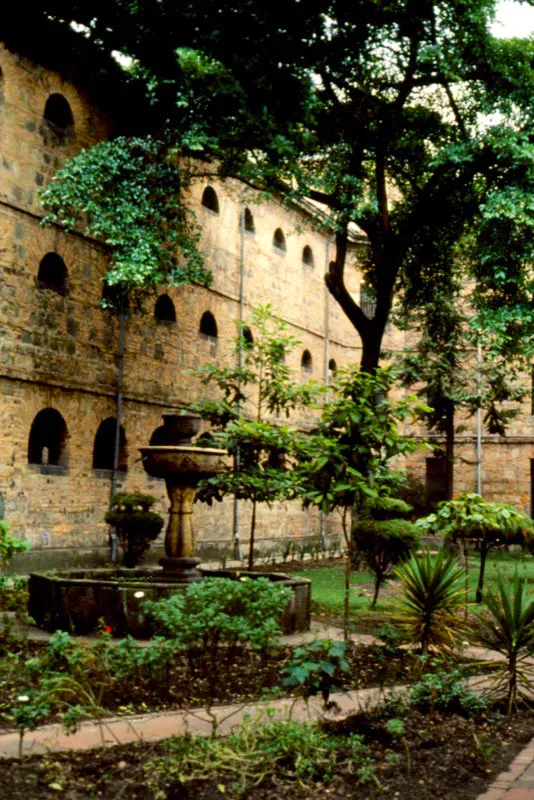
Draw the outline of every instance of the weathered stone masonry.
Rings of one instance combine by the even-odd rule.
[[[118,322],[99,306],[107,254],[102,246],[78,232],[68,235],[56,228],[42,228],[38,194],[66,158],[110,135],[114,124],[91,100],[60,76],[2,48],[0,56],[0,508],[14,533],[26,537],[31,542],[34,561],[72,548],[80,557],[86,551],[107,552],[107,529],[103,520],[110,493],[111,470],[93,466],[95,437],[102,423],[116,416]],[[328,257],[328,238],[311,227],[305,210],[288,211],[272,203],[262,203],[236,183],[214,184],[219,213],[201,204],[206,180],[193,187],[191,201],[203,230],[203,251],[215,278],[212,288],[161,289],[170,298],[157,307],[174,309],[176,321],[154,318],[154,308],[127,323],[124,365],[123,452],[128,471],[120,474],[119,487],[139,488],[157,495],[161,512],[168,506],[163,483],[146,477],[138,458],[138,450],[161,423],[161,414],[198,398],[201,386],[187,370],[212,360],[229,364],[239,311],[241,249],[243,244],[245,317],[256,304],[269,302],[302,343],[292,364],[297,374],[322,380],[332,359],[338,367],[359,358],[359,341],[349,323],[325,290],[323,277]],[[490,493],[528,508],[533,452],[533,417],[525,415],[515,424],[513,444],[490,441],[484,456],[484,483]],[[264,546],[280,546],[276,541],[319,535],[319,515],[294,508],[259,509],[259,538]],[[197,508],[199,545],[227,550],[232,537],[233,505],[231,501],[213,509]],[[44,411],[64,426],[60,461],[40,437],[39,421]],[[461,461],[457,467],[458,489],[473,488],[474,466]],[[210,311],[217,325],[217,337],[199,334],[203,313]],[[245,541],[249,510],[240,503],[240,532]],[[387,347],[402,348],[402,335],[390,330]],[[351,290],[360,293],[360,276],[354,267],[350,272]],[[249,209],[243,243],[239,221],[243,204]],[[468,442],[460,446],[460,455],[471,461],[473,446]],[[360,244],[356,236],[351,257],[356,264]],[[335,520],[329,520],[326,533],[338,533]],[[29,451],[41,453],[37,463],[29,463]],[[306,366],[302,371],[301,360],[306,349],[311,357]],[[424,455],[415,461],[416,469],[424,470]],[[285,251],[280,240],[277,231],[283,231]]]

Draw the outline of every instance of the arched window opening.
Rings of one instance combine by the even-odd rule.
[[[313,364],[312,361],[312,356],[309,350],[305,349],[302,355],[301,362],[301,367],[303,371],[311,372]]]
[[[313,253],[310,246],[306,245],[303,249],[302,254],[302,262],[306,265],[312,267],[314,266],[314,262]]]
[[[252,333],[248,326],[244,326],[242,330],[241,336],[243,340],[246,349],[250,349],[252,346],[254,341]]]
[[[116,429],[116,419],[113,417],[109,417],[100,424],[95,437],[93,449],[93,469],[98,469],[113,470],[114,456]],[[127,472],[127,445],[126,438],[123,426],[121,424],[119,435],[118,469],[123,472]]]
[[[244,213],[244,228],[246,232],[251,233],[255,233],[255,228],[254,219],[252,214],[249,208],[245,208]]]
[[[202,316],[200,323],[199,330],[201,336],[212,339],[216,339],[218,335],[218,331],[216,321],[212,313],[206,310]]]
[[[67,462],[66,442],[67,438],[67,426],[61,414],[53,408],[46,408],[39,412],[34,419],[30,431],[28,446],[28,463],[45,466],[66,466]]]
[[[360,289],[360,307],[364,314],[370,319],[374,318],[376,307],[376,301],[373,289],[365,283],[362,282]]]
[[[155,304],[154,315],[155,319],[160,322],[176,323],[176,313],[173,301],[171,299],[167,294],[159,296]]]
[[[331,379],[335,378],[337,371],[337,365],[335,360],[334,359],[330,359],[328,365],[328,370],[329,378]]]
[[[164,426],[162,425],[154,430],[149,440],[149,446],[158,446],[163,445],[167,443],[167,432]]]
[[[447,460],[442,451],[435,451],[435,455],[426,459],[426,488],[428,502],[432,509],[437,503],[447,499]]]
[[[219,214],[219,203],[217,194],[211,186],[207,186],[203,191],[202,200],[202,206],[207,209],[216,214]]]
[[[62,94],[54,93],[49,96],[46,103],[43,116],[44,121],[49,132],[51,132],[56,143],[63,143],[68,140],[74,138],[74,120],[71,108],[67,100]]]
[[[277,228],[274,233],[273,240],[273,246],[275,250],[281,253],[286,253],[286,242],[285,237],[283,231],[279,228]]]
[[[195,445],[201,447],[212,448],[217,447],[217,441],[214,435],[210,431],[205,431],[199,435],[195,442]]]
[[[62,258],[56,252],[50,252],[44,256],[40,263],[37,278],[37,285],[39,289],[43,290],[47,289],[63,296],[67,294],[68,290],[68,270]]]

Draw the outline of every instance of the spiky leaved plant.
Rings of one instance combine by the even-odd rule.
[[[516,708],[520,699],[531,701],[534,687],[534,666],[532,662],[532,656],[534,652],[534,597],[529,595],[527,582],[516,573],[512,586],[508,587],[499,575],[496,593],[485,593],[484,600],[489,612],[476,614],[483,627],[475,633],[475,643],[497,651],[505,656],[505,660],[501,662],[490,662],[494,668],[490,680],[490,689],[498,696],[505,696],[509,714]]]
[[[463,573],[454,558],[447,556],[443,550],[435,558],[427,552],[421,556],[414,555],[397,568],[394,573],[395,578],[400,581],[399,595],[392,618],[393,623],[399,627],[408,643],[419,647],[425,657],[430,649],[442,653],[449,653],[455,649],[458,637],[465,625],[456,613],[463,600]]]

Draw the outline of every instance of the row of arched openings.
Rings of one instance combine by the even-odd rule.
[[[221,212],[218,198],[216,191],[211,186],[207,186],[203,192],[201,203],[203,207],[212,213],[217,215]],[[274,251],[283,256],[287,251],[286,238],[281,228],[277,228],[274,232],[272,242]],[[248,233],[255,233],[255,225],[252,213],[248,207],[244,209],[243,220],[244,230]],[[314,267],[314,261],[313,252],[309,244],[303,248],[302,255],[302,263],[307,266]]]
[[[50,252],[44,256],[40,263],[37,279],[37,285],[39,289],[48,289],[62,296],[68,294],[68,270],[62,258],[56,252]],[[177,320],[176,310],[172,299],[166,294],[162,294],[157,298],[154,308],[154,317],[156,321],[175,324]],[[209,311],[205,311],[200,319],[199,332],[200,336],[215,341],[218,337],[218,327],[214,315]],[[303,370],[311,372],[313,367],[312,355],[309,350],[304,350],[301,360],[301,366]],[[245,328],[243,332],[243,338],[249,342],[253,341],[250,329]]]
[[[62,415],[55,408],[45,408],[36,415],[31,425],[28,443],[28,463],[46,467],[68,467],[68,431],[66,423]],[[116,419],[108,416],[99,426],[94,439],[92,458],[92,469],[113,470],[116,430]],[[120,428],[118,469],[123,472],[127,471],[127,462],[128,458],[126,437],[122,424]]]
[[[68,467],[68,429],[64,418],[56,409],[48,407],[38,412],[31,425],[28,443],[28,463],[44,467]],[[116,418],[108,417],[100,423],[94,438],[92,456],[92,469],[97,470],[112,470],[114,465],[114,457],[116,433]],[[118,470],[125,473],[128,468],[128,452],[127,441],[124,429],[121,424],[119,434]],[[305,350],[302,356],[301,365],[304,370],[312,371],[312,357],[309,350]],[[336,363],[332,358],[329,362],[329,373],[333,378],[337,370]],[[158,428],[150,438],[150,444],[156,444]]]
[[[68,270],[61,256],[54,252],[49,252],[42,259],[39,265],[37,280],[37,287],[41,290],[49,290],[61,296],[67,295],[69,291]],[[154,318],[158,321],[163,322],[176,323],[177,319],[175,307],[171,298],[166,294],[162,294],[157,298],[154,308]],[[211,312],[206,312],[201,319],[200,332],[215,338],[217,337],[217,325]]]

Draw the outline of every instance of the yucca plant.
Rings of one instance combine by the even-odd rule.
[[[489,662],[495,668],[490,678],[490,690],[499,697],[505,696],[509,714],[516,708],[520,700],[531,701],[534,684],[534,666],[531,659],[534,649],[534,597],[528,597],[528,585],[524,579],[520,579],[516,572],[512,586],[508,587],[499,576],[496,594],[488,593],[483,596],[489,613],[478,612],[477,616],[483,626],[474,636],[476,643],[497,651],[505,656],[505,662]]]
[[[454,558],[441,551],[435,558],[427,552],[420,557],[414,555],[398,567],[394,572],[394,577],[402,583],[398,590],[400,597],[394,605],[393,623],[400,629],[408,643],[419,647],[425,657],[430,650],[445,654],[455,650],[459,634],[463,632],[465,624],[456,613],[463,602],[463,573]]]

